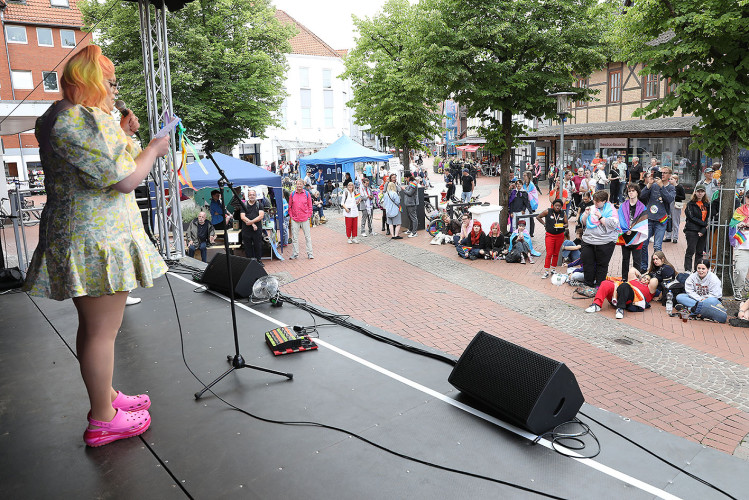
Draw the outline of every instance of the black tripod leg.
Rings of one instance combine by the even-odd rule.
[[[289,373],[277,371],[249,364],[245,364],[242,368],[248,368],[261,371],[278,375],[283,376],[290,380],[293,379],[293,373]]]
[[[200,399],[204,393],[220,381],[226,376],[232,372],[237,368],[233,366],[230,368],[212,382],[194,395],[196,400]]]

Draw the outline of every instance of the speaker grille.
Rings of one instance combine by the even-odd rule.
[[[482,331],[471,342],[450,376],[449,382],[462,391],[477,399],[496,407],[516,421],[524,421],[531,412],[538,398],[561,363]]]

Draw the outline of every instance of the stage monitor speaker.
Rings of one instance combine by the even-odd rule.
[[[504,420],[539,435],[551,430],[557,425],[573,419],[585,400],[574,375],[564,364],[480,330],[464,351],[447,380],[466,395],[482,403]]]
[[[232,255],[230,255],[235,297],[249,297],[252,292],[252,288],[256,280],[267,274],[263,266],[256,261],[248,258]],[[213,290],[228,296],[230,292],[229,283],[229,276],[225,253],[216,253],[204,271],[201,281]]]

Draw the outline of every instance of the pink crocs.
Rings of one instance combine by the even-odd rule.
[[[141,394],[133,396],[126,395],[120,391],[117,391],[117,397],[112,402],[113,408],[120,409],[131,412],[132,411],[146,410],[150,408],[151,404],[150,397],[145,394]]]
[[[102,446],[117,440],[124,439],[137,436],[143,433],[149,428],[151,421],[150,413],[146,410],[128,412],[121,409],[116,409],[115,417],[109,422],[104,422],[88,418],[89,424],[98,428],[87,428],[84,433],[84,442],[91,447],[95,447]]]

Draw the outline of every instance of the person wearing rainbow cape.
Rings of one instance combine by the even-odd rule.
[[[734,269],[734,280],[737,294],[741,294],[742,300],[746,287],[747,272],[749,272],[749,192],[745,192],[743,199],[743,204],[736,209],[729,224],[729,240],[734,249],[733,255]]]

